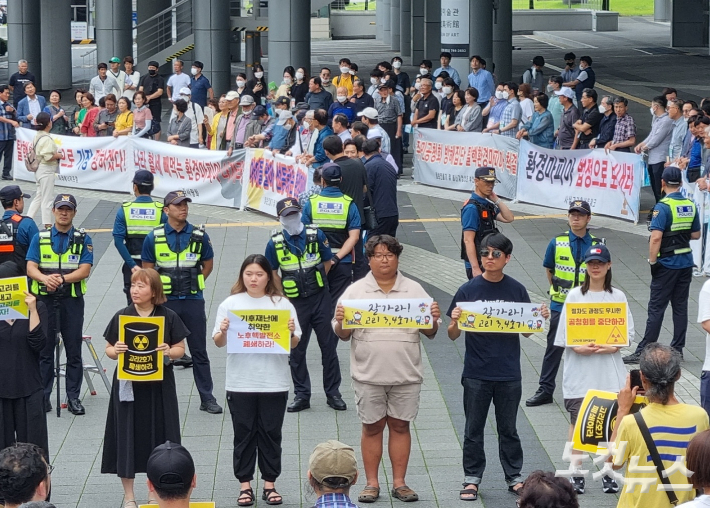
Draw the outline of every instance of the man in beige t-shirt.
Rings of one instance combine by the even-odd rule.
[[[344,309],[341,300],[374,300],[430,297],[420,284],[404,276],[398,270],[398,260],[403,246],[394,238],[387,235],[375,235],[369,239],[365,247],[371,270],[365,277],[347,288],[339,301],[333,321],[333,329],[341,340],[351,340],[350,368],[357,404],[358,415],[363,425],[361,445],[367,484],[357,500],[361,503],[374,502],[379,496],[378,466],[381,460],[384,428],[389,427],[389,449],[393,473],[392,496],[403,501],[417,501],[419,496],[405,484],[405,477],[411,446],[410,423],[417,415],[423,374],[420,339],[420,333],[431,339],[436,335],[440,313],[437,302],[431,304],[432,329],[406,328],[366,328],[343,330]]]

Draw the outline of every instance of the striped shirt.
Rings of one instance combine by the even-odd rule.
[[[617,117],[617,119],[612,144],[618,144],[627,141],[631,138],[636,136],[636,129],[634,120],[630,115],[626,114],[623,117]]]
[[[0,122],[0,141],[15,140],[15,128],[8,123]],[[6,106],[13,106],[9,101],[7,102],[0,101],[0,116],[1,116],[7,119],[13,120],[15,119],[15,115],[14,108],[12,112],[6,111]]]
[[[514,119],[518,120],[518,124],[516,127],[500,133],[501,135],[515,138],[520,126],[520,121],[522,114],[522,110],[519,101],[516,99],[510,99],[501,117],[500,128],[501,129],[509,125],[512,121]]]

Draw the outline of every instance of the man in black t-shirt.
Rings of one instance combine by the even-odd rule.
[[[519,495],[522,488],[523,451],[516,427],[517,413],[522,394],[522,379],[520,361],[520,341],[518,333],[481,333],[465,332],[466,348],[462,384],[464,388],[465,435],[463,447],[464,490],[460,491],[460,500],[476,500],[485,467],[484,435],[489,407],[492,400],[495,410],[501,463],[509,491]],[[503,270],[511,258],[513,246],[509,239],[500,233],[492,233],[483,238],[481,245],[481,257],[485,271],[460,287],[453,299],[447,314],[451,319],[448,329],[448,337],[454,341],[461,333],[457,322],[461,315],[460,302],[473,302],[477,301],[530,303],[530,298],[524,286],[510,276],[504,275]],[[542,304],[541,314],[546,320],[549,316],[549,310]]]
[[[417,102],[414,113],[414,117],[410,124],[414,127],[425,128],[436,128],[437,119],[440,107],[438,99],[431,93],[433,84],[429,78],[420,79],[420,91],[421,97]]]
[[[588,149],[590,141],[598,135],[600,123],[604,115],[599,110],[597,103],[598,94],[594,89],[588,88],[583,91],[581,101],[583,108],[581,112],[581,118],[572,125],[575,131],[575,141],[572,146],[572,149]]]
[[[35,83],[35,76],[28,71],[28,62],[25,60],[18,60],[18,72],[12,74],[8,83],[13,94],[13,104],[15,108],[17,108],[19,101],[23,99],[26,95],[24,91],[25,84],[29,82]]]
[[[150,61],[148,67],[148,74],[140,78],[139,90],[144,92],[147,96],[148,104],[153,119],[152,120],[151,132],[156,140],[160,140],[161,122],[161,99],[165,89],[165,79],[158,74],[159,64],[157,61]]]

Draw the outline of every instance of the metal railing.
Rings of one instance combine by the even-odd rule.
[[[609,10],[609,0],[512,0],[514,10],[528,10],[533,9],[537,10],[554,9],[574,9],[597,10]]]
[[[138,61],[141,62],[193,33],[192,14],[192,0],[180,0],[179,2],[141,22],[136,26],[137,38],[140,42],[138,46]]]

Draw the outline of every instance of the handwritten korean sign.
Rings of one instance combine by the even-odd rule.
[[[356,300],[341,300],[345,314],[343,322],[343,329],[368,328],[420,328],[431,329],[433,325],[433,319],[431,315],[431,305],[433,301],[432,298],[406,299]]]
[[[117,376],[118,380],[143,381],[155,381],[162,380],[164,372],[163,352],[156,350],[158,346],[164,343],[165,317],[146,317],[122,315],[119,318],[119,340],[125,343],[128,347],[128,351],[118,356],[118,365]]]
[[[459,329],[468,332],[503,333],[536,333],[544,330],[545,321],[541,313],[541,304],[506,302],[490,302],[479,301],[475,302],[457,302],[457,306],[463,310],[458,322]]]
[[[247,310],[243,311],[231,310],[228,316],[230,323],[227,338],[227,353],[256,353],[279,354],[289,354],[291,333],[288,328],[288,323],[290,316],[290,310]]]
[[[569,303],[565,304],[566,312],[565,318],[567,346],[579,346],[591,343],[595,343],[600,345],[629,346],[627,304],[623,303],[599,303],[595,304],[577,303]]]
[[[24,294],[28,289],[26,277],[15,277],[13,278],[6,278],[0,279],[0,319],[28,319],[29,312],[25,300],[26,295]]]

